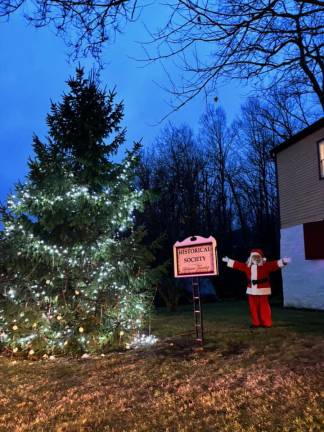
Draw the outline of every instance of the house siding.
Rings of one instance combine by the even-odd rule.
[[[291,146],[281,151],[277,155],[277,162],[278,184],[280,193],[280,210],[281,228],[286,228],[306,223],[324,219],[324,179],[320,179],[319,174],[318,141],[324,138],[324,128],[322,128]]]

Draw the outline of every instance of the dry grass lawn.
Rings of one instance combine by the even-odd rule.
[[[144,431],[155,432],[161,431],[270,432],[299,432],[324,431],[324,367],[324,312],[290,310],[273,307],[274,325],[271,329],[250,330],[246,302],[225,302],[205,306],[206,345],[204,351],[198,352],[192,349],[193,318],[190,308],[186,307],[173,315],[160,310],[152,319],[152,332],[160,338],[160,342],[152,348],[144,350],[117,352],[91,359],[57,359],[53,361],[31,361],[0,357],[0,432],[64,431],[69,432],[93,431],[100,432]]]

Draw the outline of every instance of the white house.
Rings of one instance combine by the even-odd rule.
[[[324,309],[324,117],[275,148],[274,153],[276,157],[281,229],[281,256],[292,256],[292,262],[283,272],[283,283],[284,305],[288,306],[317,309]]]

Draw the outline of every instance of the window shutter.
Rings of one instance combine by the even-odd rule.
[[[304,239],[305,255],[305,259],[308,260],[324,259],[324,221],[320,221],[318,222],[306,223],[303,225],[304,231]]]

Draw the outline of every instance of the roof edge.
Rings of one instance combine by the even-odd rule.
[[[313,123],[305,128],[298,132],[290,138],[278,145],[273,148],[271,152],[274,155],[289,147],[299,141],[320,129],[323,127],[324,129],[324,117],[322,117],[322,118]]]

